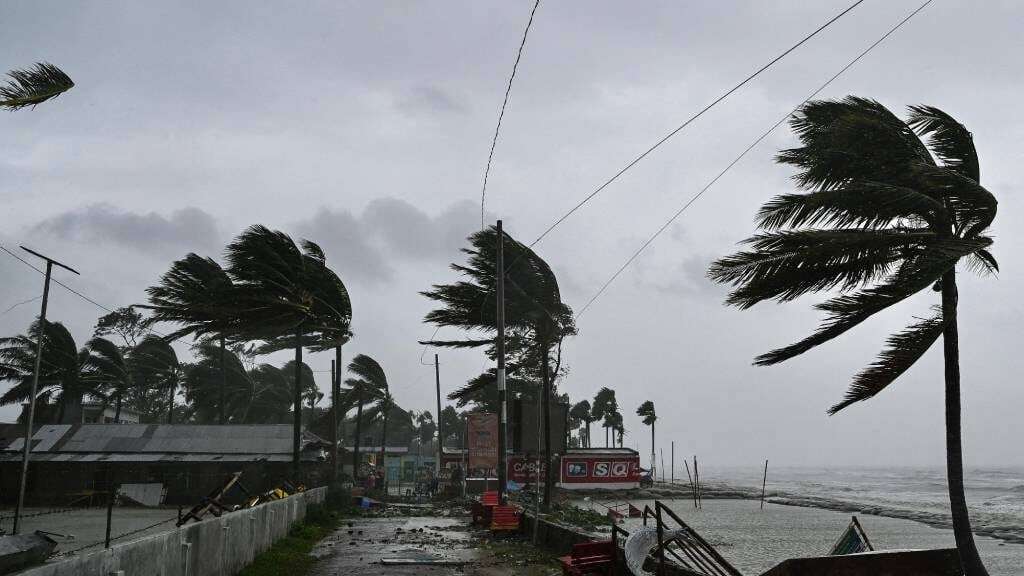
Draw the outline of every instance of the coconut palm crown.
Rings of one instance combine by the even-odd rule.
[[[797,167],[796,184],[805,191],[777,196],[762,207],[756,219],[762,232],[744,241],[748,248],[714,262],[708,274],[713,280],[735,286],[726,303],[746,309],[764,300],[788,301],[815,291],[839,292],[815,307],[827,315],[817,331],[797,343],[768,352],[755,359],[756,365],[773,365],[803,353],[842,334],[889,307],[930,288],[941,291],[941,301],[931,316],[890,337],[886,348],[874,363],[856,375],[844,398],[828,410],[831,414],[878,394],[914,364],[940,336],[944,334],[947,432],[947,465],[955,535],[965,573],[969,576],[986,574],[974,545],[964,497],[960,436],[959,363],[958,359],[956,265],[962,261],[967,269],[983,273],[998,272],[997,262],[988,250],[994,241],[986,234],[998,210],[995,196],[981,185],[979,163],[970,131],[946,113],[931,106],[911,106],[906,123],[876,101],[852,96],[838,101],[812,101],[803,106],[790,122],[802,146],[780,152],[777,161]]]

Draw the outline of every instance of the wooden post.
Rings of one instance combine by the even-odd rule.
[[[660,456],[661,476],[661,480],[663,484],[665,481],[664,467],[663,448],[660,451]]]
[[[108,463],[107,476],[107,492],[108,490],[106,517],[105,542],[105,548],[110,548],[111,534],[112,512],[114,503],[115,491],[113,480],[113,476]]]
[[[689,483],[690,483],[694,506],[697,507],[696,493],[696,489],[690,471],[688,464],[688,460],[684,459],[684,464],[686,468]]]
[[[763,481],[762,487],[761,502],[760,506],[762,510],[764,509],[765,497],[766,480],[768,464],[767,458],[765,461]]]
[[[670,483],[674,485],[674,441],[671,441],[671,453],[670,462],[671,466],[670,473]]]
[[[694,479],[696,487],[695,491],[697,504],[698,509],[702,508],[701,493],[699,476],[698,461],[696,455],[694,455]]]

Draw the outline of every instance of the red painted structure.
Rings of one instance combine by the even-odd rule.
[[[560,484],[563,489],[622,489],[639,488],[640,476],[640,461],[638,452],[628,448],[573,448],[561,457]]]

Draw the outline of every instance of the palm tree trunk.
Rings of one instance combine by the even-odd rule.
[[[357,405],[355,429],[354,448],[352,459],[353,463],[353,472],[352,474],[353,482],[357,482],[359,478],[359,454],[361,435],[361,420],[363,404],[362,401],[362,393],[360,389],[357,395]]]
[[[962,447],[961,440],[961,405],[957,315],[958,295],[954,270],[950,269],[942,277],[942,308],[945,327],[943,336],[945,369],[947,480],[955,540],[965,576],[987,576],[987,572],[981,560],[974,541],[964,490]]]
[[[551,432],[550,411],[551,384],[550,365],[547,343],[545,340],[542,344],[542,397],[541,401],[542,409],[544,460],[544,482],[543,507],[546,511],[550,507],[552,482]]]
[[[122,405],[122,396],[121,392],[117,392],[115,399],[115,414],[114,423],[120,423],[120,417]]]
[[[302,369],[302,329],[301,324],[296,331],[295,364],[295,377],[293,395],[293,404],[294,408],[293,421],[293,469],[296,476],[298,475],[300,467],[300,439],[301,433],[302,387],[301,383]]]
[[[219,339],[219,365],[221,376],[219,395],[219,424],[223,425],[226,423],[225,414],[225,402],[227,375],[225,365],[225,341],[223,337]]]

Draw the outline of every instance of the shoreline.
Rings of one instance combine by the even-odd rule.
[[[952,522],[948,514],[925,512],[877,504],[872,504],[814,496],[804,496],[773,490],[765,493],[765,502],[778,505],[801,507],[885,517],[913,521],[935,528],[952,530]],[[665,484],[658,482],[652,487],[636,490],[588,491],[562,491],[573,497],[609,500],[620,499],[624,501],[664,499],[693,500],[692,491],[688,485],[678,484]],[[761,489],[737,487],[718,482],[701,485],[701,499],[728,499],[761,500]],[[1024,527],[1012,526],[983,526],[973,525],[973,531],[976,535],[992,538],[1014,544],[1024,544]]]

